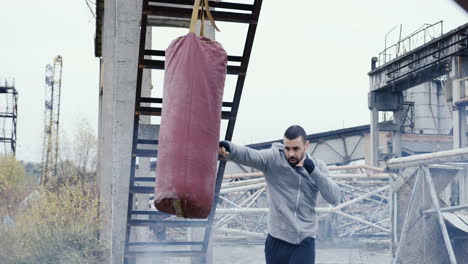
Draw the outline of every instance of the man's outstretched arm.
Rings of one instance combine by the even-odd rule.
[[[257,150],[244,146],[234,144],[228,141],[221,141],[219,144],[220,148],[219,155],[222,156],[231,161],[257,169],[261,171],[266,170],[268,163],[268,157],[272,153],[271,149],[261,150]]]

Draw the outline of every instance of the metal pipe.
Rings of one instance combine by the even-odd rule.
[[[266,214],[269,212],[269,208],[220,208],[216,210],[216,215],[233,214]],[[320,208],[315,208],[315,212],[320,213],[330,213],[334,211],[334,207],[325,208],[327,207],[318,207]]]
[[[333,173],[329,175],[329,176],[334,179],[367,179],[384,180],[388,180],[389,178],[389,174],[387,173],[368,174],[364,173]],[[230,175],[226,175],[225,174],[224,179],[232,179],[245,178],[260,177],[264,177],[263,173],[259,172],[257,173],[235,174]],[[238,184],[237,182],[233,183],[227,183],[223,184],[223,188],[225,186],[230,186],[227,184],[235,184],[242,185],[240,182],[242,182],[241,180]],[[328,169],[333,171],[342,170],[346,170],[344,169]],[[260,178],[255,180],[251,180],[252,182],[256,181],[261,182]],[[378,171],[382,171],[383,173],[384,168]],[[354,169],[359,169],[357,168],[351,168]]]
[[[237,187],[229,188],[224,189],[220,190],[220,194],[224,194],[228,193],[244,191],[255,189],[258,189],[263,187],[267,184],[265,183],[260,183],[258,184],[254,184]]]
[[[384,169],[367,165],[362,164],[360,165],[352,165],[336,166],[332,166],[327,168],[331,171],[342,170],[344,170],[363,169],[371,171],[380,172],[384,172]]]
[[[330,174],[330,177],[334,179],[363,179],[382,180],[388,180],[390,175],[388,173],[370,174],[365,174],[361,173],[357,174],[352,174],[346,173],[348,174]]]
[[[355,217],[338,210],[336,210],[335,213],[342,216],[349,218],[362,223],[370,226],[385,232],[388,233],[390,233],[390,230],[380,226],[374,224],[368,221]]]
[[[260,183],[265,182],[265,179],[263,178],[258,178],[260,179],[245,180],[241,180],[233,182],[223,183],[221,187],[223,189],[236,187],[246,185]]]
[[[366,198],[363,200],[368,201],[373,203],[377,203],[381,202],[379,200],[375,200],[370,198]],[[349,195],[355,195],[356,193],[351,192],[353,191],[347,190],[343,190],[341,191]]]
[[[463,148],[459,149],[423,154],[399,158],[389,159],[386,163],[388,169],[396,169],[408,167],[414,167],[422,165],[428,165],[432,164],[445,163],[459,161],[464,161],[468,160],[468,148]]]
[[[352,204],[356,203],[369,197],[380,192],[388,189],[390,187],[388,186],[384,186],[366,194],[361,196],[357,198],[344,203],[339,205],[334,208],[337,210],[339,210]]]
[[[229,179],[246,178],[258,177],[262,177],[264,176],[262,172],[255,172],[253,173],[248,173],[236,174],[224,175],[223,179]]]
[[[388,183],[388,181],[382,180],[373,180],[361,179],[357,179],[359,180],[358,182],[361,186],[364,185],[369,185],[365,187],[367,187],[373,185],[378,185],[380,186],[385,184],[386,186]],[[352,179],[336,179],[335,178],[336,182],[347,183],[355,183],[357,182]]]
[[[219,198],[228,203],[238,208],[242,207],[229,200],[225,198],[221,195],[220,194]]]
[[[366,193],[368,192],[357,187],[346,184],[341,182],[337,182],[337,184],[347,188],[362,192]],[[388,197],[381,195],[377,194],[373,194],[376,196],[382,199],[389,200],[389,197]]]
[[[220,208],[216,210],[216,215],[233,214],[262,214],[267,213],[269,212],[269,208]]]
[[[466,209],[468,209],[468,204],[463,205],[449,207],[441,208],[440,211],[443,212],[451,212]],[[434,213],[438,212],[434,209],[424,210],[424,214]]]

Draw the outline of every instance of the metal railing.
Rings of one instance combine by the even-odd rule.
[[[379,53],[379,66],[383,65],[395,59],[404,54],[417,48],[434,39],[443,35],[443,21],[440,21],[433,24],[425,24],[418,29],[413,33],[406,37],[398,41],[394,44],[389,47],[385,47],[383,51]],[[400,30],[400,37],[401,35],[401,28]]]

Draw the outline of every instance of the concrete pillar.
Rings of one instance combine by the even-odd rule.
[[[379,111],[374,107],[374,108],[370,109],[370,138],[369,145],[370,159],[367,163],[372,166],[378,167],[379,163],[379,133],[378,124],[379,120],[378,115]],[[371,62],[371,70],[372,70],[376,69],[377,65],[378,59],[377,57],[372,57]],[[370,90],[371,92],[375,89],[374,88],[371,81],[370,82]]]
[[[468,56],[459,56],[458,59],[458,83],[462,90],[465,97],[468,95]],[[468,169],[466,169],[464,174],[461,175],[459,179],[459,204],[468,204]],[[466,111],[462,118],[461,122],[464,127],[464,133],[462,139],[463,139],[462,143],[466,148],[467,144],[466,131],[467,131],[466,124],[467,124],[466,117]]]
[[[99,96],[98,130],[97,163],[97,178],[99,189],[100,209],[99,207],[100,221],[100,230],[99,238],[102,244],[110,245],[110,235],[111,231],[110,227],[111,205],[111,186],[112,182],[111,169],[111,164],[109,164],[111,157],[103,154],[111,151],[110,145],[105,145],[112,139],[112,129],[111,122],[104,122],[111,117],[111,108],[108,106],[113,104],[109,103],[110,100],[111,102],[113,93],[109,86],[107,86],[103,83],[111,81],[103,75],[103,70],[105,66],[104,59],[100,59],[100,73]]]
[[[450,85],[452,89],[452,102],[454,106],[453,111],[453,145],[454,149],[465,147],[467,146],[467,142],[466,131],[467,133],[466,107],[463,106],[455,107],[455,103],[461,99],[466,97],[467,93],[466,80],[468,76],[468,58],[461,56],[457,57],[452,57],[451,62],[451,70],[448,77],[448,85]],[[466,168],[465,172],[460,174],[458,181],[459,199],[460,204],[464,204],[468,203],[468,174]],[[456,185],[451,188],[457,188]]]
[[[393,111],[393,114],[394,122],[397,128],[395,132],[393,134],[392,140],[393,150],[393,154],[397,157],[402,157],[402,139],[401,134],[402,136],[402,131],[401,129],[403,121],[402,113],[401,109],[397,111]]]
[[[111,258],[111,263],[119,264],[123,263],[127,216],[132,138],[133,134],[134,106],[138,53],[142,1],[110,0],[105,3],[103,26],[102,58],[104,62],[103,73],[102,127],[102,135],[101,180],[102,199],[111,201],[110,208],[111,215],[109,221],[110,226]],[[110,197],[108,188],[111,188]]]
[[[378,119],[378,115],[379,111],[375,109],[371,109],[370,112],[370,150],[369,148],[370,156],[370,160],[369,164],[372,166],[378,167],[379,163],[379,138]]]
[[[458,107],[454,107],[453,114],[453,137],[454,149],[460,148],[466,146],[467,142],[466,135],[467,130],[466,127],[466,107],[462,106]],[[461,81],[462,77],[462,66],[460,62],[462,61],[460,57],[452,57],[451,69],[448,80],[452,88],[453,104],[454,104],[461,99],[466,97],[466,93]]]
[[[466,98],[467,94],[468,84],[467,85],[468,71],[468,58],[465,56],[459,56],[457,57],[453,57],[451,63],[451,69],[448,80],[450,86],[451,85],[453,97],[453,104],[462,98]],[[466,131],[467,133],[466,107],[458,107],[453,109],[453,131],[454,149],[468,146],[467,143]],[[464,204],[468,203],[468,169],[465,169],[465,173],[460,174],[458,187],[459,193],[459,200],[460,204]]]
[[[100,239],[111,248],[111,231],[112,201],[112,182],[113,172],[112,167],[113,159],[112,155],[113,149],[113,119],[114,107],[113,100],[115,91],[114,90],[114,64],[115,48],[116,26],[113,22],[116,18],[115,9],[116,1],[109,1],[106,5],[102,33],[103,35],[101,67],[101,77],[102,93],[100,103],[100,127],[99,148],[100,156],[98,176],[100,183],[100,202],[101,224],[102,226]]]

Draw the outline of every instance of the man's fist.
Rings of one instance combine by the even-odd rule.
[[[220,141],[219,143],[219,147],[222,148],[224,147],[225,150],[229,152],[230,152],[230,145],[228,141]]]
[[[310,175],[312,173],[315,168],[315,164],[314,163],[310,158],[306,157],[304,161],[303,166],[307,171]]]
[[[228,141],[220,141],[219,144],[218,159],[222,160],[226,160],[226,158],[229,154],[230,150],[230,145]]]

